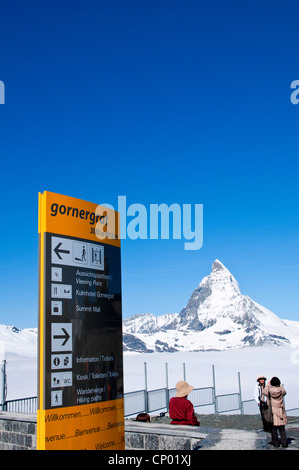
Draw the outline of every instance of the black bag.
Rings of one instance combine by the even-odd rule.
[[[269,392],[268,398],[268,402],[261,401],[260,404],[260,409],[263,425],[264,431],[268,432],[272,432],[271,431],[273,427],[273,416],[272,412],[271,397]]]

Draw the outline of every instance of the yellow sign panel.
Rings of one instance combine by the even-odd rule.
[[[66,196],[46,192],[39,195],[39,383],[38,406],[38,449],[58,449],[123,450],[124,445],[123,372],[120,249],[118,214],[112,210],[84,201]]]
[[[114,245],[120,247],[119,218],[117,212],[99,205],[74,198],[49,192],[40,194],[39,203],[39,232],[50,232],[92,240],[99,242],[101,239],[104,243]]]
[[[43,444],[47,450],[107,450],[124,449],[124,440],[123,399],[94,404],[93,406],[87,405],[43,411],[38,411],[38,421],[46,424],[46,432],[43,438],[43,443],[39,443],[40,450]]]

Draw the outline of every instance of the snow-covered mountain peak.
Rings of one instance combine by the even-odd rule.
[[[230,297],[236,295],[241,295],[238,283],[234,277],[229,270],[225,267],[223,263],[216,259],[213,264],[211,273],[202,280],[199,285],[198,290],[203,286],[208,285],[214,293],[218,292],[223,297]]]
[[[157,316],[146,314],[129,318],[124,321],[124,346],[129,345],[127,350],[160,351],[174,351],[187,350],[191,351],[216,349],[223,350],[240,347],[267,344],[283,345],[290,344],[299,345],[299,334],[290,327],[272,312],[255,302],[248,296],[241,293],[238,283],[234,277],[221,261],[217,259],[213,263],[211,273],[202,279],[197,288],[193,291],[187,304],[179,314],[172,314]],[[135,339],[137,346],[134,350]]]
[[[193,329],[200,330],[215,323],[220,316],[229,316],[234,314],[232,306],[235,302],[243,297],[241,293],[237,282],[230,272],[219,260],[215,260],[212,266],[212,272],[202,280],[197,288],[193,292],[185,308],[180,312],[180,316],[187,329]]]
[[[228,271],[226,267],[225,267],[222,262],[217,259],[216,259],[213,264],[212,267],[212,272],[223,271]]]

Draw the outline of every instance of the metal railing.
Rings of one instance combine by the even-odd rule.
[[[24,398],[12,400],[8,400],[3,403],[1,407],[2,407],[2,411],[5,411],[19,413],[28,413],[33,414],[37,413],[37,397],[26,397],[28,398]]]
[[[239,410],[242,411],[242,405],[241,398],[239,393],[233,393],[231,394],[227,394],[219,395],[215,397],[215,412],[218,413],[230,412]]]
[[[206,387],[195,389],[189,394],[189,398],[195,409],[198,408],[208,406],[213,406],[215,413],[222,413],[235,411],[239,411],[243,414],[259,414],[258,408],[254,399],[242,402],[240,393],[235,393],[220,395],[216,395],[214,387]],[[124,399],[125,417],[132,416],[139,413],[144,412],[150,413],[158,411],[168,411],[168,405],[169,401],[176,393],[176,388],[170,389],[162,388],[160,389],[150,391],[142,390],[134,392],[129,392],[124,394]]]
[[[197,412],[200,407],[212,406],[215,413],[219,413],[239,412],[245,415],[258,415],[259,411],[258,407],[254,399],[248,400],[242,400],[240,374],[238,371],[238,376],[239,392],[216,395],[216,386],[214,365],[212,367],[213,386],[193,389],[189,396],[189,398]],[[147,388],[147,374],[146,363],[144,363],[145,367],[145,389],[124,393],[124,411],[125,417],[133,416],[143,412],[151,413],[156,412],[167,412],[169,401],[176,393],[176,388],[168,388],[168,366],[166,363],[166,387],[148,391]],[[0,410],[5,411],[19,413],[37,413],[37,396],[11,400],[6,400],[7,389],[6,372],[6,361],[3,362],[0,373],[3,377],[2,393],[0,395]],[[294,408],[286,411],[291,416],[299,416],[299,408]],[[185,368],[185,364],[183,364],[183,373],[184,379],[186,379]]]
[[[196,412],[201,407],[212,405],[215,413],[219,414],[237,411],[244,415],[256,415],[260,413],[254,399],[242,401],[239,393],[216,395],[213,387],[202,388],[194,389],[189,396],[190,400],[193,404]],[[133,416],[143,412],[151,413],[159,411],[168,411],[168,407],[169,399],[176,395],[176,389],[169,389],[163,388],[149,391],[143,390],[129,392],[124,394],[124,401],[125,417]],[[0,409],[3,411],[19,413],[26,413],[35,414],[37,411],[37,397],[29,397],[18,399],[5,401],[3,405],[0,405]],[[286,410],[289,416],[299,416],[299,407]]]
[[[194,408],[198,408],[211,405],[214,406],[215,413],[221,413],[238,410],[246,414],[257,414],[258,411],[254,400],[248,400],[245,402],[240,402],[240,394],[230,394],[215,396],[214,387],[207,387],[195,389],[189,395],[190,400],[193,404]],[[170,389],[163,388],[149,391],[143,390],[129,392],[124,394],[124,411],[126,417],[135,415],[142,412],[152,413],[159,411],[168,411],[168,405],[169,401],[176,393],[176,389]],[[37,413],[37,397],[29,397],[12,400],[6,400],[1,407],[2,411],[21,413]],[[254,405],[249,413],[247,412],[249,403]]]

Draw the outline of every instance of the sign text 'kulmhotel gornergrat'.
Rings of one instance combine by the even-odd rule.
[[[38,449],[55,450],[59,449],[124,450],[124,412],[122,338],[120,241],[117,213],[102,206],[70,197],[49,192],[39,193],[39,374],[38,415]],[[113,217],[115,233],[105,237],[108,219]]]

